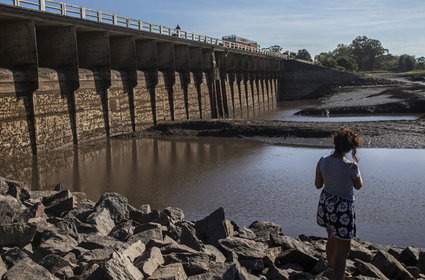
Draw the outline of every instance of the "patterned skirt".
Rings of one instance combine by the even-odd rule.
[[[323,227],[329,228],[334,236],[341,239],[351,239],[356,237],[355,213],[354,208],[353,201],[347,200],[335,195],[322,191],[319,202],[317,214],[317,224]]]

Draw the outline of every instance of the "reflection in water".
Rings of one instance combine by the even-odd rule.
[[[303,234],[324,235],[324,231],[315,224],[315,214],[319,193],[313,185],[315,164],[320,156],[329,153],[330,149],[318,149],[268,145],[256,142],[234,139],[204,138],[182,138],[178,139],[153,139],[111,140],[102,145],[85,147],[60,153],[50,160],[42,160],[32,166],[32,172],[1,175],[33,183],[33,188],[38,190],[39,186],[50,188],[59,181],[75,190],[86,192],[91,199],[96,201],[103,192],[111,191],[120,193],[128,197],[131,204],[137,207],[142,204],[151,204],[152,208],[159,209],[171,206],[182,208],[189,219],[195,220],[204,217],[220,206],[224,207],[229,218],[241,225],[247,225],[256,220],[271,221],[282,225],[286,234],[293,235]],[[361,169],[365,182],[364,188],[356,193],[356,206],[359,238],[376,242],[425,247],[425,219],[423,215],[425,208],[423,183],[425,179],[425,150],[360,149]]]

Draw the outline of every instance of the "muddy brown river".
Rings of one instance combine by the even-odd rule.
[[[59,181],[74,190],[86,192],[91,199],[96,201],[103,192],[117,192],[126,196],[132,205],[150,204],[155,210],[171,206],[182,208],[188,219],[195,220],[206,216],[220,206],[224,207],[228,217],[241,226],[247,225],[256,220],[271,221],[282,225],[285,234],[296,236],[301,234],[325,236],[324,230],[315,224],[315,214],[320,191],[315,189],[313,180],[315,165],[320,156],[331,153],[331,149],[272,145],[241,139],[205,138],[180,138],[168,139],[149,138],[145,139],[120,140],[116,139],[90,149],[69,150],[56,157],[54,164],[50,161],[33,165],[30,172],[4,173],[0,175],[32,183],[33,188],[50,188]],[[365,183],[361,190],[355,192],[358,229],[358,237],[363,240],[386,244],[409,245],[425,248],[425,187],[425,150],[401,149],[359,149],[360,165]]]

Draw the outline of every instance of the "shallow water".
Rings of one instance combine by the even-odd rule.
[[[300,234],[325,236],[325,231],[314,223],[319,192],[313,185],[315,165],[320,156],[330,153],[330,149],[319,149],[270,145],[247,140],[214,138],[151,139],[113,140],[106,144],[92,149],[72,150],[47,167],[40,163],[28,175],[16,174],[15,179],[33,182],[34,187],[49,186],[61,182],[77,191],[85,191],[91,200],[97,200],[103,192],[112,191],[126,195],[132,205],[150,204],[155,210],[170,206],[182,208],[189,220],[201,219],[222,205],[225,209],[227,216],[241,226],[245,226],[256,220],[271,221],[282,225],[284,233],[293,236]],[[409,245],[425,248],[425,188],[425,150],[360,149],[358,153],[361,159],[360,166],[365,182],[364,187],[355,193],[356,202],[358,237],[363,240],[386,244]]]
[[[303,109],[307,109],[320,104],[320,102],[316,100],[302,100],[300,101],[284,101],[279,103],[269,110],[258,112],[254,111],[249,114],[244,116],[253,119],[277,120],[307,122],[350,122],[373,121],[398,120],[415,120],[420,118],[423,114],[369,114],[331,114],[328,116],[322,116],[308,115],[304,116],[295,114]]]

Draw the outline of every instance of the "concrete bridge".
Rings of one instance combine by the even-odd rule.
[[[190,119],[229,118],[250,110],[262,110],[275,103],[279,96],[298,97],[299,86],[295,82],[294,74],[299,67],[283,55],[261,51],[255,48],[205,36],[76,6],[48,0],[0,0],[0,156],[5,158],[22,154],[33,154],[66,145],[97,138],[138,131],[157,122]]]

